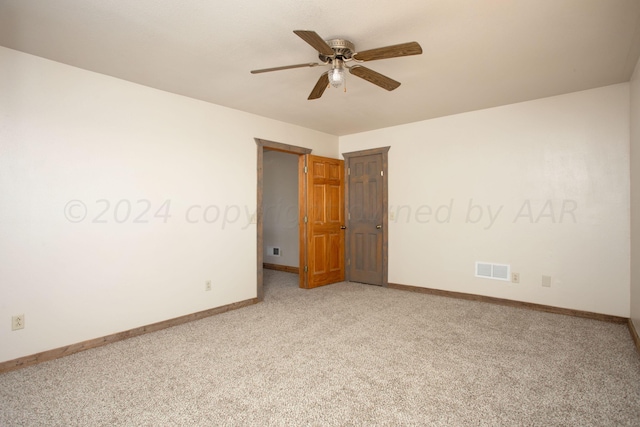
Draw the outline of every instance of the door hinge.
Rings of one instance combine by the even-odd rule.
[[[304,268],[304,272],[308,272],[308,266],[305,265]]]
[[[351,260],[349,258],[347,261],[347,265],[350,265],[351,264]]]
[[[384,176],[384,171],[381,171],[381,176]]]
[[[304,218],[304,220],[303,218],[305,225],[308,221],[308,218],[305,214]]]
[[[350,166],[347,170],[348,174],[347,172],[347,175],[350,175]]]
[[[350,212],[348,214],[348,220],[350,220],[351,219]]]
[[[307,174],[308,172],[308,167],[306,166],[304,166],[304,173]]]

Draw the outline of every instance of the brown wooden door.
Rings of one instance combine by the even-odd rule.
[[[345,273],[344,258],[345,225],[344,216],[344,164],[342,160],[326,158],[312,155],[305,155],[303,159],[306,163],[307,169],[304,178],[306,182],[306,219],[302,217],[302,227],[301,240],[306,243],[306,254],[301,255],[301,287],[311,288],[343,281]]]
[[[379,285],[383,285],[383,175],[382,154],[373,154],[348,158],[349,204],[348,233],[349,233],[348,266],[349,272],[348,276],[350,281]]]

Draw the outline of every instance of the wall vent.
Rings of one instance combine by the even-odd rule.
[[[475,276],[477,277],[493,279],[499,280],[510,281],[510,265],[492,263],[480,262],[475,262]]]
[[[270,256],[280,257],[281,255],[281,249],[278,247],[267,247],[267,255]]]

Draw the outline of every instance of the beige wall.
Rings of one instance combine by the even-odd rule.
[[[629,316],[630,249],[629,242],[629,83],[425,121],[340,138],[340,153],[391,145],[389,153],[389,282],[477,294],[621,316]],[[520,284],[474,277],[475,261],[510,264],[513,272],[520,273]],[[543,274],[552,277],[551,287],[541,287]]]
[[[264,209],[263,224],[264,262],[280,265],[298,267],[299,263],[298,196],[298,155],[274,151],[265,151],[263,162],[263,199]],[[271,256],[267,250],[268,247],[280,247],[280,257]]]
[[[312,148],[319,155],[337,157],[337,137],[141,86],[0,47],[0,245],[0,362],[246,299],[256,297],[256,229],[250,218],[256,212],[256,146],[254,137]],[[15,314],[25,314],[26,329],[10,332],[9,319]],[[206,280],[212,280],[213,291],[204,292]]]
[[[636,330],[640,332],[640,60],[636,67],[631,83],[631,299],[631,314]]]

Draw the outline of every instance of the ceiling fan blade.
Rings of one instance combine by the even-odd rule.
[[[350,73],[370,82],[389,91],[393,90],[400,86],[401,83],[394,80],[377,72],[363,66],[355,65],[349,69]]]
[[[365,61],[369,61],[383,59],[422,54],[422,47],[416,42],[405,43],[368,50],[354,54],[353,56],[356,60]]]
[[[326,56],[334,56],[334,51],[315,31],[296,30],[293,32],[297,35],[310,45],[320,53]]]
[[[297,68],[310,67],[314,67],[320,65],[319,63],[305,63],[301,64],[297,64],[295,65],[283,66],[270,68],[254,70],[251,71],[251,74],[256,74],[275,71],[290,69]]]
[[[317,99],[321,97],[328,86],[329,85],[328,72],[324,72],[320,77],[310,94],[307,100]]]

